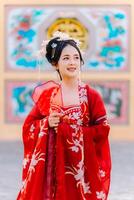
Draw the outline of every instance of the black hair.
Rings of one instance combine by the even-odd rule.
[[[66,46],[70,45],[72,46],[78,51],[80,58],[81,63],[84,64],[84,63],[79,47],[78,47],[76,42],[72,39],[62,40],[61,41],[59,37],[57,37],[52,39],[51,39],[47,45],[46,48],[46,57],[49,63],[51,63],[53,65],[57,65],[58,62],[60,58],[62,51]]]

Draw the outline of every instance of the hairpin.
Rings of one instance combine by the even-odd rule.
[[[51,58],[53,58],[55,54],[55,52],[57,45],[56,43],[52,43],[51,45],[52,49],[52,54]]]

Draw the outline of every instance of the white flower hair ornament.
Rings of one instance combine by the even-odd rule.
[[[80,47],[80,43],[81,44],[79,40],[71,37],[66,33],[58,31],[57,31],[53,34],[53,38],[59,37],[58,41],[70,40],[74,40],[75,41],[77,46]]]
[[[37,55],[38,59],[42,59],[40,58],[45,57],[46,53],[46,47],[51,39],[58,38],[57,41],[73,40],[75,41],[78,48],[80,49],[80,46],[81,42],[77,39],[71,37],[67,34],[63,32],[57,31],[53,34],[53,37],[49,40],[43,40],[42,45],[41,43],[41,48],[37,53]],[[51,48],[52,46],[53,51],[52,52],[52,58],[54,57],[56,46],[57,48],[57,44],[56,43],[52,43]],[[80,50],[82,54],[84,53]]]

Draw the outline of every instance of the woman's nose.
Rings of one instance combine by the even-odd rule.
[[[72,66],[75,62],[75,60],[74,59],[70,59],[70,64],[72,64]]]

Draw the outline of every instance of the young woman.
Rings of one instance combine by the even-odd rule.
[[[104,104],[99,94],[88,85],[80,81],[80,70],[83,63],[83,59],[80,49],[76,40],[68,37],[66,34],[60,33],[56,33],[54,37],[48,42],[46,46],[44,44],[42,51],[46,50],[45,55],[47,59],[55,68],[59,74],[61,81],[59,84],[53,81],[49,81],[35,88],[33,95],[33,99],[35,104],[32,110],[26,119],[23,128],[24,155],[23,168],[23,184],[17,200],[100,200],[106,200],[108,195],[110,180],[110,176],[111,164],[108,137],[110,127],[107,121]]]

